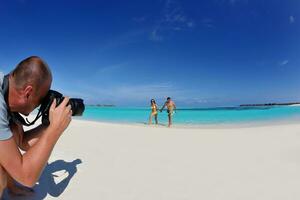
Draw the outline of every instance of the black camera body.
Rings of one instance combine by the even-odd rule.
[[[56,91],[52,90],[49,90],[49,91],[44,99],[43,99],[40,107],[38,113],[35,118],[32,122],[29,122],[27,118],[26,117],[26,121],[18,112],[8,112],[11,117],[10,121],[11,120],[16,123],[19,123],[25,126],[30,126],[34,124],[41,116],[42,118],[42,124],[47,127],[50,123],[49,118],[49,112],[51,105],[54,100],[56,101],[56,106],[57,106],[64,100],[64,96],[60,93]],[[71,105],[72,115],[73,116],[81,116],[85,110],[85,106],[83,102],[83,99],[75,98],[70,98],[68,105]]]
[[[49,90],[48,94],[46,96],[43,100],[41,105],[40,110],[42,113],[42,124],[47,126],[50,124],[49,119],[49,110],[53,101],[55,100],[56,102],[56,106],[60,105],[64,99],[65,97],[60,93],[54,90]],[[73,116],[81,116],[83,113],[85,109],[84,102],[83,104],[83,99],[75,98],[70,98],[68,105],[71,105],[72,115]]]

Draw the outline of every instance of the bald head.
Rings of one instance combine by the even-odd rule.
[[[35,88],[36,92],[39,92],[39,89],[45,85],[50,83],[51,85],[52,79],[52,75],[50,70],[47,64],[39,57],[35,56],[31,56],[21,61],[11,73],[14,83],[16,88],[20,89],[24,87],[29,84],[33,86]]]

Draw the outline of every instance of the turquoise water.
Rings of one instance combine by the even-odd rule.
[[[300,120],[300,106],[275,106],[273,107],[237,107],[215,108],[194,108],[178,109],[173,118],[173,123],[181,125],[201,125],[224,124],[249,123],[256,122],[267,122],[281,120]],[[103,107],[87,106],[82,119],[106,122],[127,123],[148,123],[150,108],[132,108],[110,107]],[[167,115],[166,110],[158,114],[158,119],[160,124],[167,124]]]

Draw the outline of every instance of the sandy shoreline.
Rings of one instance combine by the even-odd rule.
[[[229,199],[260,199],[264,200],[269,199],[300,199],[300,186],[300,124],[276,124],[256,127],[232,128],[228,129],[216,128],[189,129],[131,125],[106,123],[78,120],[74,120],[59,141],[41,178],[40,184],[35,187],[35,195],[26,198],[20,197],[14,199],[78,199],[129,200],[136,199],[141,200],[168,199],[173,200],[180,199]],[[55,172],[56,177],[51,176]]]
[[[292,117],[294,118],[276,119],[269,120],[255,121],[240,122],[224,123],[220,123],[202,124],[198,125],[192,124],[186,124],[174,123],[171,128],[174,129],[228,129],[244,128],[261,127],[276,126],[297,124],[300,122],[300,118],[298,117]],[[121,122],[106,121],[102,121],[86,119],[75,119],[77,122],[77,120],[89,122],[94,123],[98,123],[105,124],[127,126],[125,125],[131,126],[135,126],[149,128],[147,127],[156,128],[169,128],[166,123],[158,123],[158,125],[157,125],[152,122],[151,126],[146,122],[125,122],[119,123]]]

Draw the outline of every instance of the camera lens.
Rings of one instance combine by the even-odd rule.
[[[70,106],[71,104],[72,116],[82,116],[83,112],[84,112],[85,108],[83,101],[83,99],[73,98],[72,97],[69,101]]]

